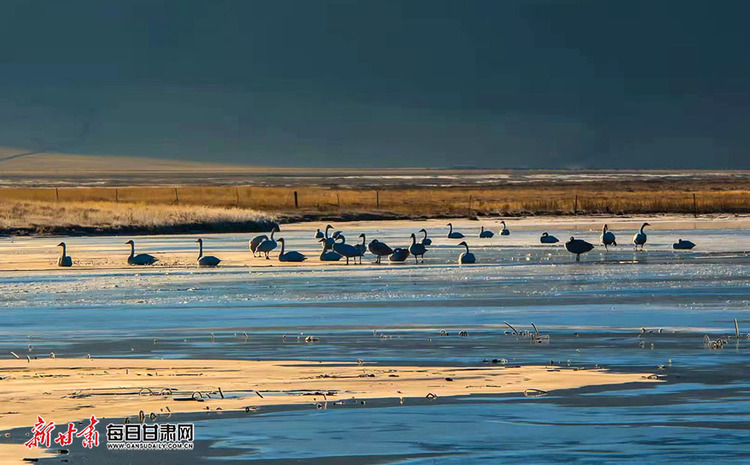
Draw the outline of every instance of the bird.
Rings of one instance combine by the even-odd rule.
[[[381,263],[382,256],[388,256],[394,253],[392,248],[387,245],[387,244],[376,239],[374,239],[369,243],[368,248],[370,252],[376,256],[376,263]]]
[[[559,242],[559,238],[558,240],[555,236],[550,235],[546,232],[543,232],[541,236],[540,241],[541,243],[546,244],[550,244]]]
[[[135,246],[133,240],[130,240],[125,243],[131,245],[131,251],[126,263],[130,265],[152,265],[157,261],[156,257],[149,254],[141,254],[135,255]]]
[[[421,244],[426,245],[424,246],[429,246],[433,243],[432,242],[430,238],[428,238],[426,229],[422,228],[419,232],[422,232],[424,235],[423,239],[421,240]]]
[[[389,257],[389,262],[403,262],[408,258],[409,254],[409,250],[406,248],[400,248],[400,247],[393,250],[393,253]]]
[[[501,223],[503,226],[503,227],[500,232],[501,235],[506,236],[510,234],[510,232],[507,228],[505,221],[501,221]]]
[[[460,264],[472,264],[476,262],[475,255],[469,251],[468,244],[464,241],[463,241],[457,245],[463,245],[467,250],[459,255],[458,262]]]
[[[279,227],[274,227],[271,232],[270,238],[266,239],[257,246],[256,251],[259,253],[264,253],[266,259],[270,259],[268,254],[277,247],[277,243],[274,239],[274,233],[279,231]]]
[[[647,236],[643,229],[647,226],[652,226],[648,222],[644,222],[640,228],[640,231],[633,236],[633,242],[635,245],[636,251],[639,245],[641,246],[641,250],[643,250],[643,246],[647,241]]]
[[[691,241],[679,239],[677,243],[673,243],[673,249],[680,250],[688,250],[692,249],[697,245]]]
[[[366,235],[363,233],[358,236],[363,239],[361,244],[355,244],[355,247],[359,250],[361,254],[360,257],[366,253],[367,249],[367,248],[365,244],[366,240]],[[342,236],[341,234],[338,236]],[[361,262],[361,258],[360,258],[360,262]]]
[[[196,241],[199,245],[199,253],[197,261],[199,267],[216,267],[221,261],[220,259],[214,256],[203,255],[203,239],[199,237]]]
[[[307,259],[306,258],[305,255],[297,251],[293,251],[285,252],[285,242],[284,238],[279,238],[277,241],[281,243],[281,250],[278,256],[278,260],[282,262],[301,262]]]
[[[333,226],[329,224],[328,224],[325,229],[324,238],[329,248],[333,248],[333,246],[335,241],[335,237],[329,236],[328,231],[333,228]],[[341,231],[337,231],[338,234]]]
[[[611,245],[617,246],[616,239],[614,233],[608,230],[608,225],[604,224],[600,238],[601,243],[604,245],[606,250],[608,250],[608,246]]]
[[[594,247],[594,245],[586,241],[578,239],[574,239],[572,236],[569,241],[565,245],[566,249],[571,253],[576,254],[576,262],[580,261],[580,255],[587,252],[591,251]]]
[[[333,246],[333,250],[339,254],[346,258],[346,263],[349,264],[349,259],[353,258],[356,264],[356,258],[361,256],[360,249],[355,246],[345,243],[345,238],[341,234],[334,243]]]
[[[483,229],[485,228],[482,225],[481,230],[479,236],[481,238],[490,238],[494,237],[494,233],[492,231]]]
[[[72,265],[72,259],[70,256],[66,255],[66,246],[65,242],[61,242],[56,246],[61,247],[62,247],[62,251],[57,263],[59,267],[71,267]]]
[[[422,259],[422,263],[424,263],[424,255],[426,251],[426,247],[422,244],[416,242],[416,236],[413,232],[411,235],[412,244],[409,248],[409,252],[415,257],[415,262],[419,263],[418,262],[418,258],[420,255]]]
[[[314,236],[315,239],[320,239],[324,238],[324,235],[322,231],[318,228]]]
[[[447,237],[453,239],[458,239],[465,238],[463,234],[459,232],[454,232],[452,223],[449,223],[446,225],[450,227]]]
[[[320,255],[320,261],[338,261],[343,257],[331,249],[326,242],[324,237],[319,240],[323,247],[323,250]]]
[[[260,235],[255,237],[249,241],[249,247],[254,256],[256,256],[258,246],[263,242],[267,240],[268,240],[268,236],[264,234],[265,235]]]

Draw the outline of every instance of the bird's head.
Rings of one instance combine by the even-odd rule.
[[[548,236],[548,233],[547,232],[543,232],[542,235],[544,237]]]
[[[427,233],[426,229],[423,228],[418,231],[420,232]]]
[[[646,222],[644,224],[643,222],[643,227],[647,226],[651,226],[650,223]]]
[[[129,245],[134,245],[134,241],[133,240],[129,240],[124,244]]]
[[[467,241],[463,241],[461,242],[457,245],[463,246],[467,246],[469,245],[465,242]]]
[[[363,233],[358,236],[358,237],[363,238],[364,238],[367,236]]]
[[[202,238],[198,238],[195,242],[197,243],[201,243],[203,242]]]
[[[60,242],[60,243],[56,245],[59,247],[64,247],[65,245],[65,243],[64,242]]]
[[[452,226],[452,223],[448,223],[447,226]]]
[[[326,227],[326,231],[327,229],[331,229],[334,227],[330,224],[329,223]]]
[[[575,240],[573,236],[571,236],[569,242],[573,242]]]
[[[279,237],[278,242],[284,243],[285,239],[284,238],[280,238]]]

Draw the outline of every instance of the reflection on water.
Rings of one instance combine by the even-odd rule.
[[[319,461],[356,454],[359,463],[457,463],[497,461],[523,462],[652,462],[693,463],[705,459],[737,464],[746,458],[750,419],[750,339],[732,340],[721,350],[706,350],[702,336],[734,335],[733,318],[738,318],[742,334],[750,333],[750,257],[747,253],[748,235],[743,231],[702,230],[691,234],[700,237],[700,250],[674,254],[657,235],[649,251],[639,255],[624,247],[608,253],[597,250],[576,265],[563,250],[534,245],[532,233],[513,235],[515,245],[480,248],[474,252],[487,264],[469,267],[452,266],[456,249],[443,245],[431,249],[426,265],[334,267],[311,270],[229,268],[214,271],[170,270],[115,270],[58,274],[44,272],[0,274],[0,353],[28,353],[27,344],[33,344],[31,355],[94,356],[344,360],[361,358],[369,362],[480,365],[504,358],[515,364],[548,363],[652,372],[666,376],[665,384],[570,391],[535,399],[513,396],[420,400],[402,407],[389,400],[344,408],[260,412],[250,416],[213,416],[197,424],[199,439],[213,442],[199,453],[211,462],[244,460]],[[506,321],[525,331],[533,321],[550,339],[550,344],[534,345],[507,332]],[[219,251],[237,239],[233,236],[216,237],[211,242]],[[97,238],[102,248],[121,243],[124,238]],[[321,342],[307,344],[301,334],[314,334]],[[467,330],[469,337],[458,337],[458,330]]]

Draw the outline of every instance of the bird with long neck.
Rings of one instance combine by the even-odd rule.
[[[461,253],[458,260],[458,264],[472,264],[476,262],[476,258],[475,258],[474,254],[469,251],[469,247],[465,240],[458,244],[465,247],[465,252]]]
[[[61,247],[62,247],[62,251],[57,263],[59,267],[68,267],[72,266],[72,261],[71,257],[66,254],[66,246],[65,242],[61,242],[56,246]]]
[[[424,255],[426,252],[426,247],[422,244],[416,242],[416,236],[413,232],[411,235],[412,244],[409,248],[409,252],[415,257],[415,263],[418,263],[418,257],[422,257],[422,263],[424,263]]]
[[[647,236],[643,229],[647,226],[652,226],[648,222],[644,222],[640,228],[639,232],[633,236],[633,242],[637,251],[639,245],[641,246],[641,250],[643,250],[643,246],[647,241]]]
[[[197,262],[200,267],[214,267],[218,265],[221,261],[220,259],[214,256],[203,256],[203,239],[199,237],[196,241],[199,245],[199,253],[197,258]]]

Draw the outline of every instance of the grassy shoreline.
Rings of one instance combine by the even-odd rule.
[[[72,235],[161,234],[269,231],[275,224],[314,221],[406,220],[410,219],[544,216],[604,215],[611,216],[674,214],[687,215],[750,214],[750,186],[747,182],[723,180],[719,182],[662,179],[655,180],[558,184],[550,182],[531,185],[453,186],[440,187],[422,186],[407,187],[351,188],[316,186],[210,186],[59,188],[0,188],[0,235]]]

